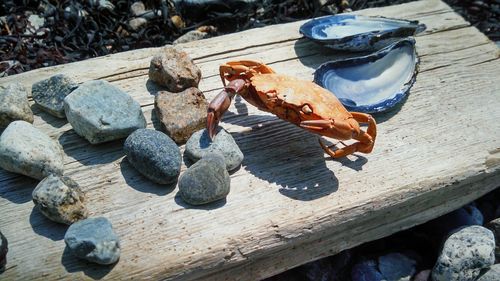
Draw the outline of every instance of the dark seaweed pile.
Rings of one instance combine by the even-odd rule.
[[[143,0],[148,13],[142,16],[148,22],[138,28],[133,28],[129,21],[135,17],[131,11],[131,5],[138,0],[3,0],[0,4],[0,76],[10,75],[46,66],[56,65],[129,50],[163,45],[171,43],[182,34],[202,26],[214,26],[217,35],[273,24],[288,22],[317,16],[373,7],[397,4],[410,1],[368,0],[319,0],[311,1],[289,0],[234,0],[230,1],[214,0]],[[500,0],[467,1],[463,0],[446,0],[461,14],[494,40],[500,40],[498,20],[500,7]],[[44,21],[39,27],[33,19],[37,15]],[[202,3],[194,8],[192,3]]]

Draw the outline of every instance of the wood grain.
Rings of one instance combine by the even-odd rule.
[[[429,220],[471,201],[497,187],[500,182],[500,98],[500,69],[498,48],[476,29],[472,27],[441,1],[425,0],[396,6],[359,11],[360,14],[416,19],[428,25],[427,31],[417,37],[417,50],[421,58],[420,72],[407,100],[394,111],[376,116],[379,134],[373,154],[352,156],[336,161],[325,155],[314,136],[269,114],[259,111],[240,98],[231,106],[222,124],[233,136],[245,155],[242,167],[231,175],[231,191],[226,201],[195,208],[185,205],[179,197],[176,188],[155,185],[138,174],[125,159],[121,141],[92,146],[76,134],[65,120],[56,119],[42,112],[34,104],[35,126],[61,143],[65,153],[65,174],[76,180],[87,194],[91,216],[104,216],[111,220],[122,242],[122,257],[115,266],[106,267],[89,264],[75,259],[65,249],[63,238],[66,228],[49,221],[33,208],[30,194],[38,182],[0,170],[0,229],[10,241],[7,270],[0,277],[7,280],[78,279],[140,280],[144,279],[185,280],[256,280]],[[203,78],[200,86],[209,100],[222,88],[217,73],[218,65],[226,61],[246,58],[259,59],[270,65],[278,72],[311,80],[315,68],[326,61],[346,55],[322,48],[302,38],[297,29],[303,21],[252,30],[180,45],[193,57],[202,70]],[[82,82],[93,79],[105,79],[126,91],[140,103],[150,128],[157,122],[153,113],[154,87],[146,78],[149,61],[161,48],[139,50],[38,70],[0,79],[1,84],[19,80],[30,89],[32,83],[58,73],[67,73]]]

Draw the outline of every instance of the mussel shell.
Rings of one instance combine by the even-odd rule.
[[[311,20],[303,24],[300,28],[300,32],[306,37],[316,42],[328,47],[339,50],[360,52],[365,51],[374,51],[385,47],[403,38],[414,35],[425,30],[426,26],[416,21],[412,21],[380,17],[370,17],[357,15],[343,14],[338,15],[327,16]]]
[[[415,81],[418,70],[419,59],[415,49],[415,40],[412,38],[406,38],[394,43],[379,51],[369,55],[333,61],[322,64],[316,71],[314,75],[314,82],[332,92],[348,110],[369,113],[383,112],[390,109],[403,100],[408,93]]]

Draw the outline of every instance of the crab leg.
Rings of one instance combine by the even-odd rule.
[[[221,119],[223,115],[229,107],[234,96],[239,92],[245,87],[245,81],[241,79],[236,79],[232,81],[212,100],[208,106],[207,117],[207,128],[210,139],[214,138],[216,134],[216,130]]]

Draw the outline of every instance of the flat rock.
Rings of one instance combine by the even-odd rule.
[[[23,120],[30,123],[33,123],[33,114],[29,104],[28,98],[28,94],[26,90],[21,84],[17,83],[12,83],[14,84],[0,85],[0,128],[4,128],[8,126],[11,122],[18,120]]]
[[[147,178],[154,182],[161,184],[167,184],[175,182],[180,174],[181,162],[182,162],[180,150],[173,140],[161,132],[149,129],[139,129],[132,133],[125,141],[124,148],[128,160],[134,168]]]
[[[193,134],[187,142],[185,153],[188,158],[194,162],[196,162],[208,153],[219,152],[224,156],[227,170],[230,171],[239,167],[244,158],[243,154],[234,140],[234,139],[226,130],[219,128],[218,132],[213,141],[211,141],[205,128]]]
[[[105,265],[117,262],[120,256],[120,244],[118,236],[115,233],[110,222],[105,218],[99,217],[97,218],[90,218],[73,223],[68,229],[64,237],[65,243],[72,254],[79,258],[92,262]]]
[[[179,93],[175,93],[163,91],[158,92],[155,98],[155,108],[163,130],[178,144],[184,144],[194,132],[203,129],[206,125],[206,120],[208,104],[202,92],[198,88],[191,87]]]
[[[64,99],[65,112],[68,120],[77,134],[83,137],[93,144],[101,143],[127,137],[131,133],[137,129],[146,128],[146,121],[144,117],[139,103],[133,100],[131,96],[107,82],[103,80],[96,80],[83,83],[80,86]]]
[[[378,257],[378,266],[379,272],[386,278],[383,280],[392,281],[410,281],[410,279],[416,272],[416,261],[400,253],[391,253],[386,255]]]
[[[479,277],[476,281],[499,281],[500,279],[500,264],[494,264],[496,265],[492,265],[484,274]]]
[[[461,229],[450,235],[444,244],[440,255],[432,271],[432,278],[434,281],[475,280],[479,275],[481,270],[489,267],[494,264],[495,258],[494,253],[495,243],[493,233],[489,230],[481,226],[469,226]]]
[[[493,233],[495,237],[495,255],[496,263],[500,263],[500,218],[498,218],[490,222],[486,225]]]
[[[78,84],[69,77],[62,74],[58,74],[46,79],[33,84],[32,89],[32,93],[33,99],[37,105],[39,105],[42,109],[50,114],[55,116],[59,118],[65,118],[64,105],[64,101],[65,97],[78,87]]]
[[[177,49],[173,47],[167,46],[162,49],[162,53],[153,57],[150,64],[149,73],[149,78],[158,85],[166,87],[166,90],[173,92],[179,92],[191,87],[198,87],[198,84],[201,78],[201,71],[194,63],[192,59],[188,56],[186,52]]]
[[[384,278],[382,274],[378,271],[376,261],[372,260],[365,260],[360,262],[359,262],[354,265],[351,270],[351,275],[352,281],[380,281],[384,280]]]
[[[8,242],[5,236],[0,232],[0,272],[1,274],[4,270],[7,260],[8,246]]]
[[[187,169],[182,175],[179,181],[179,191],[181,196],[184,201],[192,205],[200,205],[210,203],[225,198],[230,190],[230,177],[225,165],[223,156],[218,153],[212,153],[206,155],[200,160]]]
[[[25,175],[40,180],[51,174],[59,175],[63,175],[63,153],[60,145],[55,141],[40,131],[31,124],[24,121],[14,121],[7,127],[0,137],[0,167],[8,171]]]
[[[50,175],[39,183],[33,191],[32,197],[35,204],[42,214],[51,220],[60,223],[67,224],[71,224],[88,216],[88,212],[84,204],[84,195],[76,182],[69,178]]]

